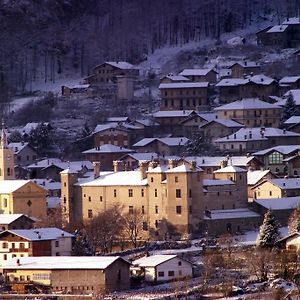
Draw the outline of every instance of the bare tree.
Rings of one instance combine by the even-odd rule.
[[[133,211],[128,213],[124,215],[124,230],[126,235],[130,240],[135,248],[138,246],[138,242],[141,238],[141,233],[143,232],[143,228],[144,216],[141,210],[135,208]]]

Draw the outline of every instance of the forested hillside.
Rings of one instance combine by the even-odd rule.
[[[134,64],[146,59],[147,55],[158,48],[170,45],[180,45],[192,41],[199,41],[207,37],[218,39],[222,33],[235,31],[255,24],[259,28],[259,24],[267,22],[277,24],[286,17],[298,15],[300,0],[144,0],[0,0],[1,39],[0,50],[0,64],[1,70],[0,84],[2,101],[6,101],[7,97],[17,91],[23,91],[26,84],[35,81],[37,77],[53,81],[58,74],[77,73],[81,76],[87,75],[94,65],[105,60],[128,60]]]

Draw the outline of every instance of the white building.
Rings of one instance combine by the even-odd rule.
[[[144,271],[146,281],[151,282],[162,281],[166,281],[193,276],[193,264],[181,258],[176,255],[152,255],[154,256],[144,257],[139,259],[132,262],[133,267],[133,271],[139,268]]]

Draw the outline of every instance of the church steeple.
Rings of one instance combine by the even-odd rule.
[[[2,121],[1,137],[0,148],[0,180],[11,180],[15,179],[14,166],[14,150],[8,146],[7,134],[5,126],[4,121]]]

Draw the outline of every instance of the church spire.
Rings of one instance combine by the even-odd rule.
[[[8,147],[7,134],[4,121],[2,118],[2,122],[1,137],[1,143],[0,145],[2,149],[6,148]]]

